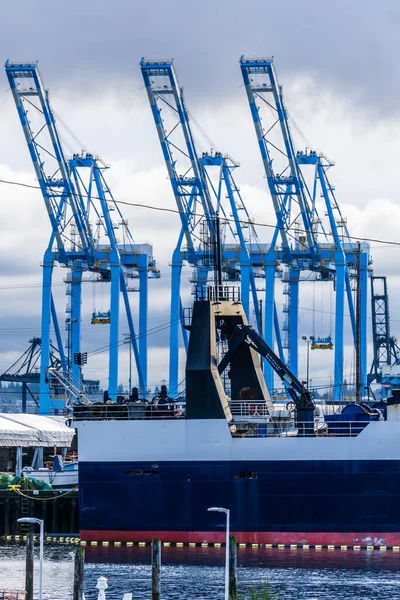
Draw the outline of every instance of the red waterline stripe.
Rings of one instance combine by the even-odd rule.
[[[393,533],[342,532],[238,532],[231,532],[237,539],[237,543],[252,544],[292,545],[296,544],[301,545],[370,546],[400,546],[400,532]],[[149,542],[153,539],[158,539],[163,542],[178,543],[225,543],[225,536],[224,532],[208,531],[201,532],[181,531],[123,531],[101,530],[80,530],[80,537],[81,541],[136,542]]]

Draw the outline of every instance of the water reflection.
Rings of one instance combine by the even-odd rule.
[[[274,548],[256,549],[238,549],[238,566],[249,568],[280,568],[327,569],[390,570],[400,571],[400,553],[389,551],[354,551],[302,549],[293,550],[285,548],[281,549]],[[196,566],[204,565],[213,566],[224,565],[225,557],[225,548],[186,548],[162,548],[162,561],[164,565],[174,565],[178,564]],[[99,546],[86,548],[86,562],[91,563],[111,562],[117,564],[131,563],[148,564],[150,560],[150,547],[133,547],[109,548]]]
[[[266,580],[273,591],[279,591],[283,600],[301,599],[314,600],[364,600],[376,598],[400,600],[400,553],[372,551],[348,551],[269,549],[238,549],[238,565],[239,590],[244,597],[250,585],[261,586]],[[218,600],[223,598],[225,550],[212,548],[162,548],[162,600]],[[149,600],[151,574],[150,567],[150,548],[115,548],[91,547],[86,550],[85,593],[87,600],[97,599],[96,579],[102,575],[108,578],[107,600],[122,599],[123,593],[132,592],[134,600]],[[68,600],[72,595],[73,550],[65,547],[45,548],[44,586],[47,597],[57,600]],[[0,587],[24,588],[24,547],[2,547],[0,551]]]

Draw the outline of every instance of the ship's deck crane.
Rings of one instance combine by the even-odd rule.
[[[251,326],[243,325],[237,325],[232,335],[229,345],[229,350],[218,365],[218,371],[220,375],[223,373],[240,347],[245,343],[261,355],[268,363],[284,384],[289,395],[292,399],[296,408],[296,418],[299,430],[301,429],[306,435],[314,435],[314,416],[315,404],[312,396],[308,389],[303,385],[287,366],[274,352],[269,346],[257,333]]]
[[[210,273],[215,266],[213,256],[216,245],[215,223],[218,214],[226,232],[232,234],[233,244],[222,241],[222,271],[227,281],[241,280],[241,296],[244,308],[249,316],[250,293],[259,326],[261,326],[258,305],[255,277],[263,270],[263,259],[260,254],[260,246],[252,228],[249,216],[233,177],[233,172],[238,165],[229,156],[213,151],[199,153],[195,143],[188,112],[172,60],[142,59],[140,65],[175,199],[180,215],[182,227],[172,261],[170,359],[169,391],[173,394],[177,391],[178,377],[179,324],[183,325],[181,317],[182,307],[180,296],[181,273],[183,262],[187,262],[195,268],[194,282],[198,288],[205,288]],[[246,223],[252,230],[252,239],[244,234]],[[229,213],[223,202],[225,196],[228,201]],[[184,330],[184,341],[187,350],[187,338]],[[214,169],[214,178],[209,174]]]
[[[346,225],[326,173],[333,164],[323,156],[307,148],[300,151],[296,149],[289,124],[289,117],[284,103],[282,89],[278,81],[272,58],[249,58],[241,57],[240,66],[270,193],[275,211],[277,224],[266,267],[266,294],[269,301],[265,301],[265,340],[273,347],[273,333],[276,266],[279,260],[287,267],[283,279],[288,297],[287,311],[289,316],[286,328],[288,335],[286,343],[288,364],[292,372],[297,376],[298,364],[299,283],[303,272],[311,272],[314,278],[323,281],[335,280],[335,354],[334,387],[335,399],[341,399],[343,379],[344,326],[344,297],[346,292],[353,334],[355,340],[355,313],[351,291],[350,270],[353,277],[356,266],[360,268],[361,305],[360,309],[361,335],[362,377],[366,382],[367,340],[367,308],[369,249],[365,243],[358,261],[356,244],[350,241]],[[273,371],[267,368],[266,377],[268,387],[273,386]],[[318,212],[317,200],[317,190],[321,194],[323,202]],[[306,169],[315,170],[310,184]],[[326,214],[329,230],[324,224],[320,214]],[[277,246],[278,237],[282,238],[281,245]]]
[[[12,62],[8,60],[5,66],[6,72],[35,171],[52,227],[52,232],[43,263],[40,401],[40,413],[47,413],[54,408],[62,408],[60,404],[51,400],[46,370],[49,365],[50,343],[50,323],[52,317],[57,339],[61,338],[51,290],[53,270],[56,263],[70,269],[67,281],[71,288],[71,310],[70,324],[71,354],[67,372],[76,387],[81,385],[80,367],[71,358],[80,353],[81,335],[81,286],[83,273],[88,271],[96,274],[99,281],[111,282],[111,309],[109,371],[109,393],[111,398],[116,399],[118,383],[118,354],[119,300],[122,293],[141,389],[146,390],[146,361],[147,281],[148,271],[158,276],[150,245],[135,245],[128,228],[105,180],[104,173],[107,167],[98,157],[86,152],[75,154],[68,160],[65,155],[47,91],[44,86],[36,63]],[[143,345],[138,349],[128,297],[128,288],[125,281],[131,277],[139,277],[141,286],[139,303],[140,337]],[[116,238],[115,230],[118,226],[111,218],[110,210],[116,210],[121,220],[124,239],[121,245]],[[97,228],[94,234],[92,222],[95,218]],[[73,236],[68,234],[73,226]]]

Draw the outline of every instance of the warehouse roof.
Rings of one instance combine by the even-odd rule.
[[[20,446],[27,447],[48,447],[52,446],[65,447],[70,447],[74,434],[74,429],[67,427],[59,417],[48,417],[31,414],[16,414],[0,413],[0,447]]]

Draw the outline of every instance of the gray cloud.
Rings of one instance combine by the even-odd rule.
[[[185,0],[155,0],[145,3],[134,0],[97,0],[95,5],[77,4],[73,6],[42,0],[37,4],[26,3],[16,27],[14,7],[3,5],[0,29],[1,48],[5,58],[40,59],[50,85],[56,80],[82,75],[86,87],[121,74],[126,84],[133,77],[139,78],[137,65],[142,56],[175,57],[183,80],[203,98],[207,96],[211,102],[237,94],[241,81],[237,60],[241,54],[276,55],[280,74],[286,78],[301,73],[314,75],[340,95],[352,96],[357,105],[373,107],[381,116],[397,111],[397,98],[400,86],[399,67],[393,57],[397,52],[400,28],[400,9],[396,0],[387,0],[378,7],[374,0],[350,3],[344,0],[321,4],[320,0],[309,0],[305,3],[294,0],[284,0],[279,3],[262,0],[254,0],[244,3],[239,0],[206,0],[200,3],[189,3]]]
[[[275,55],[277,67],[291,113],[309,138],[337,160],[334,179],[353,234],[395,238],[397,234],[397,141],[400,123],[395,123],[399,83],[398,70],[392,57],[396,51],[400,19],[395,0],[388,0],[377,10],[374,2],[351,3],[340,0],[322,8],[320,2],[283,1],[279,4],[262,1],[240,3],[236,0],[194,3],[180,1],[141,3],[117,0],[112,4],[98,0],[94,6],[66,7],[43,0],[34,7],[27,4],[15,35],[15,12],[4,8],[0,28],[3,58],[39,59],[46,85],[51,89],[54,109],[84,142],[114,165],[108,176],[118,199],[175,207],[137,63],[142,56],[174,57],[191,111],[214,140],[243,163],[238,177],[251,213],[264,222],[274,221],[238,66],[239,54]],[[35,274],[38,287],[2,292],[0,312],[0,353],[4,362],[26,348],[28,337],[40,328],[40,261],[48,239],[49,227],[40,192],[2,186],[0,209],[2,228],[0,272],[6,282]],[[179,228],[178,216],[123,207],[136,239],[154,241],[154,253],[164,278],[151,283],[151,328],[169,320],[169,261]],[[2,177],[33,183],[33,171],[13,103],[5,81],[0,99],[2,140],[0,159],[9,170],[2,171]],[[149,337],[152,384],[167,375],[168,329]],[[90,326],[91,291],[84,291],[83,347],[89,351],[107,344],[107,330]],[[390,274],[392,298],[399,292],[400,282],[392,277],[398,270],[397,249],[389,253],[385,250],[374,252],[377,271]],[[310,307],[312,288],[302,290],[301,333],[310,334],[313,327]],[[107,370],[107,353],[91,358],[87,375],[102,376]],[[313,374],[327,380],[326,355],[313,354]],[[65,297],[61,272],[55,292],[62,328]],[[121,352],[121,380],[127,380],[127,349]],[[186,307],[190,302],[187,270],[181,278],[186,282]],[[394,329],[399,321],[398,308],[393,301]],[[301,371],[305,365],[305,348],[300,348]],[[265,229],[260,232],[263,240],[269,239],[270,231]],[[352,350],[347,348],[347,361],[351,364]],[[328,333],[326,323],[317,333]],[[391,200],[388,204],[378,199],[384,196]],[[317,307],[317,322],[322,321]],[[121,333],[127,330],[122,322]]]

